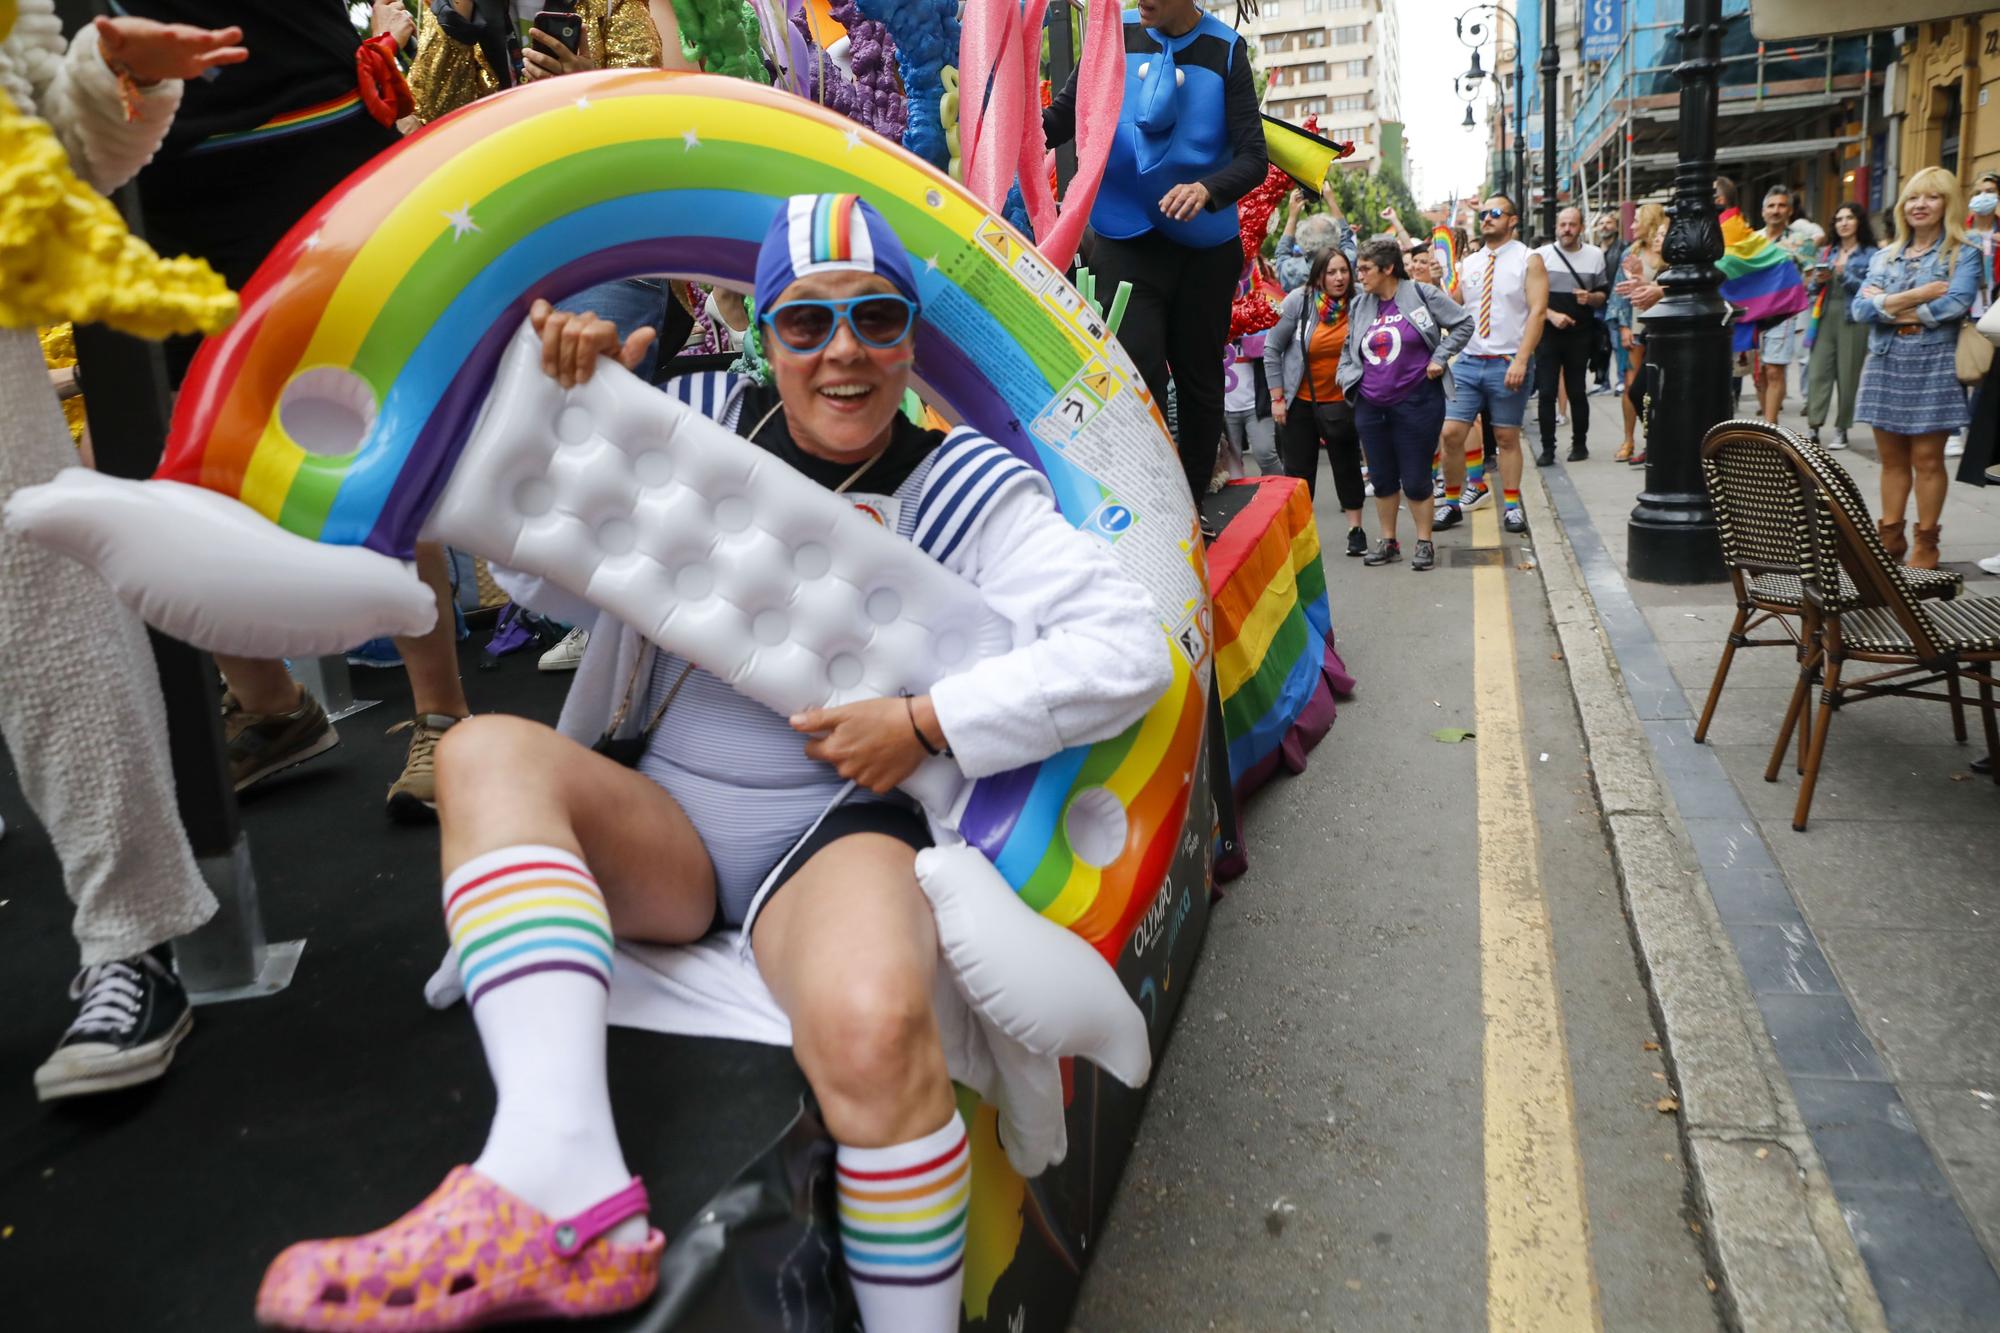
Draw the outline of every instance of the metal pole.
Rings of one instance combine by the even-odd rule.
[[[1072,24],[1073,7],[1070,0],[1060,0],[1049,7],[1047,22],[1049,49],[1050,84],[1058,93],[1065,88],[1076,67],[1075,33]],[[1076,170],[1074,141],[1056,148],[1056,168],[1059,192],[1066,192]]]
[[[1544,156],[1543,161],[1544,195],[1542,240],[1552,242],[1555,236],[1555,221],[1557,209],[1558,154],[1557,149],[1557,84],[1560,65],[1560,55],[1554,35],[1556,20],[1556,0],[1545,0],[1543,11],[1543,43],[1540,62],[1542,80]]]
[[[1529,180],[1526,163],[1525,78],[1523,52],[1518,23],[1510,13],[1509,17],[1515,27],[1514,86],[1515,100],[1515,156],[1514,179],[1516,192],[1510,192],[1518,214],[1525,206]]]
[[[220,904],[216,916],[198,930],[175,941],[174,950],[180,977],[196,1004],[274,993],[289,984],[304,941],[268,945],[246,837],[240,825],[222,732],[217,672],[208,655],[154,631],[150,635],[166,715],[179,814],[202,876]],[[161,457],[170,417],[168,379],[162,346],[95,325],[79,325],[74,332],[84,381],[94,386],[88,404],[94,456],[98,469],[112,476],[141,479],[151,476]],[[103,0],[59,0],[65,32],[73,32],[107,10]],[[129,184],[113,197],[133,234],[144,237],[137,187]]]
[[[1731,334],[1715,262],[1724,251],[1713,194],[1721,23],[1720,0],[1686,0],[1679,65],[1678,163],[1664,256],[1669,266],[1659,277],[1666,294],[1646,317],[1648,361],[1658,372],[1648,433],[1646,482],[1629,522],[1628,572],[1635,580],[1671,584],[1710,582],[1724,578],[1715,519],[1700,475],[1699,450],[1705,433],[1730,413]]]

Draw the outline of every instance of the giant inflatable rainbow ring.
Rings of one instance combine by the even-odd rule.
[[[974,784],[958,824],[1032,907],[1079,934],[1112,961],[1161,884],[1181,835],[1202,731],[1208,658],[1201,542],[1171,443],[1134,367],[1075,291],[1013,230],[945,176],[896,146],[803,99],[733,79],[622,70],[541,82],[482,100],[429,126],[353,175],[287,235],[243,294],[243,318],[202,348],[183,391],[159,477],[222,492],[300,536],[405,558],[450,475],[529,303],[635,273],[668,273],[749,288],[757,245],[781,199],[796,192],[859,192],[884,213],[916,259],[924,306],[915,371],[929,398],[1039,468],[1069,520],[1098,534],[1151,592],[1174,648],[1175,684],[1147,717],[1123,736]],[[1074,794],[1102,787],[1124,810],[1123,845],[1079,855],[1068,834]],[[328,418],[351,421],[359,445],[310,452],[293,427]]]

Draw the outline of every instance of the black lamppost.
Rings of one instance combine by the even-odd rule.
[[[1484,43],[1485,21],[1468,21],[1468,16],[1483,13],[1506,18],[1515,30],[1515,127],[1516,135],[1514,181],[1521,197],[1508,190],[1518,209],[1524,205],[1529,184],[1525,160],[1524,75],[1519,24],[1514,14],[1493,4],[1475,4],[1456,19],[1459,40],[1475,49],[1471,66],[1460,78],[1475,84],[1486,75],[1479,62],[1478,46]],[[1555,148],[1557,133],[1556,87],[1561,57],[1553,35],[1556,23],[1555,0],[1544,0],[1542,21],[1543,43],[1539,66],[1542,84],[1544,144],[1543,157],[1544,174],[1543,239],[1552,239],[1555,231],[1557,164]],[[1505,123],[1502,115],[1503,165]]]
[[[1495,103],[1500,113],[1502,192],[1513,198],[1526,187],[1524,88],[1520,67],[1520,32],[1517,20],[1511,12],[1491,3],[1472,5],[1455,19],[1458,38],[1473,51],[1470,67],[1459,77],[1467,86],[1476,89],[1487,73],[1480,64],[1479,50],[1486,38],[1487,25],[1491,17],[1505,18],[1514,31],[1515,51],[1515,124],[1514,169],[1511,184],[1505,177],[1506,123],[1504,96]],[[1481,13],[1490,17],[1484,19],[1472,17]],[[1496,40],[1496,61],[1499,55]]]
[[[1721,25],[1720,0],[1685,0],[1679,64],[1678,163],[1663,256],[1669,265],[1658,278],[1665,296],[1647,313],[1647,360],[1658,376],[1648,432],[1646,483],[1629,521],[1628,572],[1635,580],[1671,584],[1719,581],[1724,577],[1716,525],[1700,473],[1699,450],[1706,431],[1729,415],[1732,338],[1715,262],[1724,251],[1713,195],[1714,153]]]

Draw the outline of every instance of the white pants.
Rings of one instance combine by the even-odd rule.
[[[29,804],[49,831],[76,911],[73,928],[85,965],[128,957],[196,928],[214,914],[217,904],[200,877],[177,812],[163,705],[147,636],[140,622],[82,565],[0,531],[0,729]],[[33,332],[0,328],[0,503],[19,486],[50,480],[62,467],[78,463]]]

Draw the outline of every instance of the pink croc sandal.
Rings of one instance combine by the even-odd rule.
[[[386,1228],[355,1238],[300,1242],[285,1249],[268,1269],[258,1293],[256,1315],[264,1326],[298,1330],[370,1330],[379,1333],[435,1333],[532,1318],[580,1318],[628,1310],[643,1303],[654,1291],[666,1239],[655,1228],[642,1243],[613,1243],[603,1233],[648,1209],[646,1189],[640,1179],[573,1218],[556,1221],[472,1168],[460,1166],[423,1204]]]

